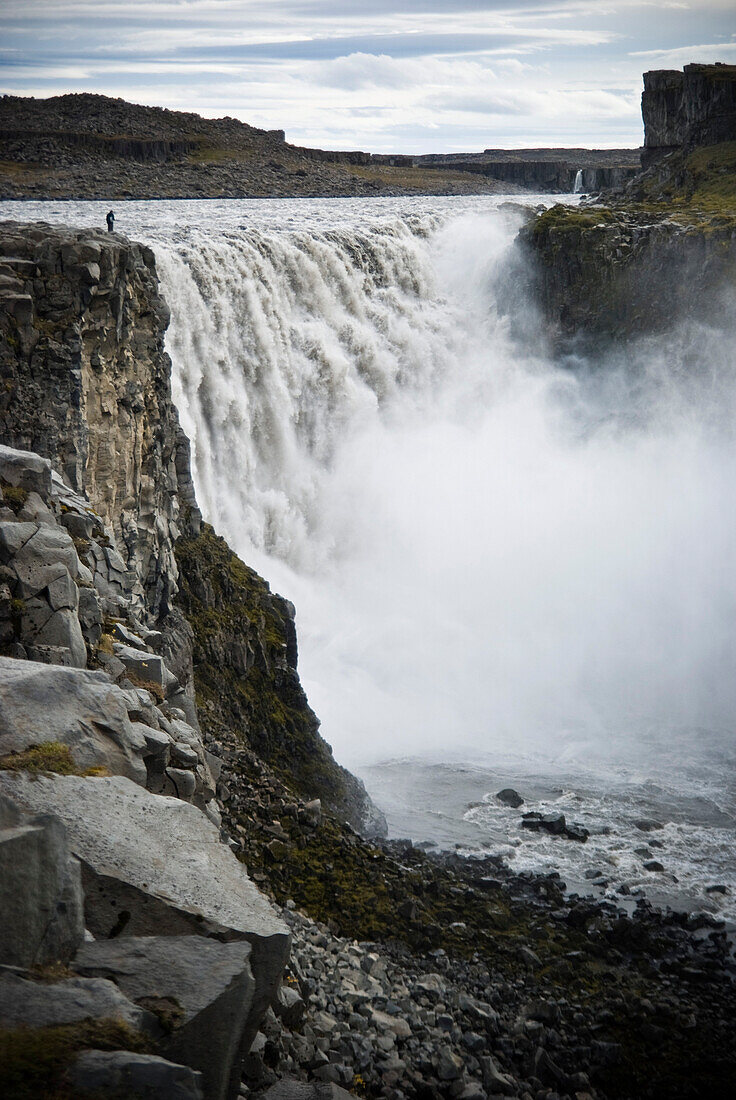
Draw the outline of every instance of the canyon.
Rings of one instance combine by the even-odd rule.
[[[348,1096],[481,1100],[490,1095],[592,1098],[725,1096],[736,1075],[733,942],[716,916],[658,910],[645,900],[595,900],[567,890],[559,874],[515,874],[499,856],[431,854],[406,839],[385,840],[386,822],[361,782],[336,762],[300,682],[294,609],[201,516],[188,440],[174,400],[166,333],[171,319],[153,249],[117,233],[7,220],[0,225],[0,922],[0,1057],[4,1082],[13,1097],[144,1096],[187,1100],[269,1096],[269,1100],[337,1100]],[[602,158],[588,167],[617,189],[604,203],[511,211],[520,222],[508,299],[522,286],[539,308],[539,334],[564,356],[601,341],[618,345],[666,331],[674,316],[716,327],[728,313],[735,283],[732,68],[689,66],[682,78],[647,73],[645,93],[645,172]],[[82,162],[95,196],[120,172],[119,194],[150,194],[166,176],[166,194],[191,187],[190,167],[178,180],[176,164],[211,147],[213,128],[244,154],[280,158],[302,188],[368,187],[358,169],[434,172],[435,167],[324,159],[285,147],[283,134],[118,104],[84,99],[88,122],[80,130],[76,103],[58,103],[57,129],[46,130],[44,101],[8,104],[19,126],[5,136],[13,163],[11,194],[48,194],[48,178],[33,165],[65,151],[54,196],[77,194]],[[386,289],[377,249],[349,239],[363,277]],[[240,193],[246,186],[229,164],[214,163],[203,190]],[[483,171],[463,165],[460,176],[421,186],[476,187]],[[525,166],[513,183],[552,180]],[[573,168],[548,161],[561,187]],[[573,825],[556,843],[587,843]],[[133,182],[118,166],[141,165]]]

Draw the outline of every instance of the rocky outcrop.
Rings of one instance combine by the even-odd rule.
[[[127,1051],[111,1051],[85,1050],[76,1059],[66,1075],[75,1096],[88,1097],[92,1100],[102,1095],[108,1100],[202,1100],[201,1074],[185,1066],[174,1064],[161,1057]]]
[[[234,555],[226,543],[206,524],[198,536],[179,540],[176,549],[181,581],[178,603],[193,630],[195,678],[201,718],[215,737],[232,730],[287,781],[292,790],[308,799],[320,798],[330,810],[357,829],[371,835],[384,835],[387,827],[382,814],[373,806],[362,783],[334,761],[329,745],[318,735],[319,723],[301,687],[297,672],[297,645],[293,604],[270,592],[268,584]]]
[[[642,96],[642,111],[645,135],[642,166],[646,167],[668,153],[681,148],[691,149],[697,146],[711,145],[736,139],[736,65],[710,64],[692,64],[685,66],[684,71],[670,70],[651,71],[644,74],[644,90]]]
[[[21,228],[7,222],[0,230],[0,381],[0,439],[11,446],[40,453],[53,461],[72,490],[88,496],[91,507],[83,522],[75,521],[73,536],[88,539],[95,527],[110,529],[123,556],[106,563],[122,577],[128,569],[136,578],[130,589],[139,610],[156,616],[171,607],[178,576],[172,548],[182,526],[198,522],[190,486],[180,486],[177,467],[180,449],[185,446],[170,393],[170,364],[163,345],[169,311],[160,295],[151,250],[110,234],[38,226]]]
[[[82,889],[79,863],[70,853],[65,827],[57,817],[47,814],[25,815],[11,799],[1,796],[0,801],[0,881],[3,893],[2,916],[0,923],[0,960],[4,966],[25,967],[42,965],[52,962],[68,962],[82,943],[84,934]]]
[[[622,337],[665,329],[679,319],[695,317],[704,322],[721,322],[736,281],[736,244],[731,223],[718,217],[693,219],[622,208],[589,207],[580,209],[556,206],[522,228],[519,238],[531,291],[553,338],[580,335]]]

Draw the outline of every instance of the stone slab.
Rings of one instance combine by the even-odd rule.
[[[84,938],[83,901],[79,862],[70,855],[64,824],[59,818],[46,814],[26,814],[8,798],[0,795],[0,964],[25,967],[59,961],[67,963]]]
[[[114,981],[129,999],[153,1007],[152,998],[162,998],[178,1006],[183,1011],[170,1034],[158,1044],[160,1052],[173,1061],[182,1063],[202,1072],[206,1100],[223,1100],[238,1094],[243,1056],[241,1045],[253,997],[254,985],[249,963],[252,948],[248,942],[223,943],[198,936],[157,937],[121,937],[85,944],[77,954],[73,965],[76,972],[87,977],[103,977]]]
[[[0,754],[19,752],[45,741],[57,741],[68,746],[77,765],[82,769],[104,766],[113,774],[123,775],[143,785],[146,781],[146,769],[143,758],[147,751],[145,738],[131,724],[125,704],[125,696],[103,673],[0,657]]]
[[[101,939],[116,935],[206,935],[223,941],[246,940],[253,946],[251,962],[256,988],[244,1040],[247,1045],[256,1033],[259,1021],[276,995],[289,950],[290,933],[227,846],[221,843],[219,831],[200,810],[182,801],[153,794],[120,777],[91,779],[69,776],[43,777],[32,781],[22,774],[0,774],[0,789],[29,810],[43,808],[59,815],[66,825],[72,850],[82,862],[86,924],[94,936]]]
[[[79,1054],[69,1073],[70,1082],[77,1096],[104,1097],[108,1100],[204,1100],[204,1095],[200,1086],[201,1075],[188,1067],[174,1064],[160,1057],[124,1051],[104,1051],[88,1050]]]
[[[91,979],[75,977],[56,982],[29,981],[21,972],[3,967],[0,971],[0,1026],[10,1028],[23,1026],[36,1027],[50,1027],[79,1022],[88,1019],[120,1019],[133,1029],[152,1036],[159,1036],[161,1029],[157,1018],[151,1013],[128,1000],[113,982],[103,979]]]

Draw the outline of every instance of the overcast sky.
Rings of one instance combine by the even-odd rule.
[[[415,152],[480,150],[490,146],[513,147],[552,145],[635,146],[641,144],[641,72],[653,68],[675,68],[694,60],[736,62],[736,5],[733,0],[463,0],[0,0],[0,90],[17,94],[47,96],[72,91],[94,91],[142,103],[195,111],[211,118],[230,114],[257,126],[285,129],[290,142],[322,147]]]

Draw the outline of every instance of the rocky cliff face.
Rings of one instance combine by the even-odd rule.
[[[228,830],[221,811],[240,780],[220,781],[232,744],[267,775],[271,762],[291,788],[295,817],[318,823],[325,807],[361,825],[382,824],[361,784],[334,762],[298,681],[294,610],[201,523],[189,472],[188,446],[171,401],[169,360],[162,345],[168,317],[149,250],[112,235],[5,223],[0,231],[0,940],[0,1075],[15,1100],[44,1096],[135,1095],[189,1100],[235,1100],[253,1038],[279,990],[289,950],[289,932],[235,856],[244,849]],[[51,982],[39,992],[33,967],[51,967]]]
[[[129,618],[135,631],[156,627],[148,646],[163,657],[179,684],[179,703],[196,723],[192,700],[196,691],[208,707],[213,728],[233,727],[266,761],[284,770],[300,794],[325,798],[326,805],[359,828],[382,828],[362,785],[335,763],[298,681],[293,608],[239,560],[209,528],[203,533],[190,475],[188,445],[171,399],[170,360],[163,347],[169,311],[160,295],[152,251],[113,234],[6,223],[0,229],[0,385],[0,439],[10,445],[47,456],[67,480],[56,477],[53,506],[63,511],[59,522],[77,563],[69,570],[74,580],[81,569],[100,597],[93,616],[99,627],[105,616]],[[70,619],[68,629],[44,623],[38,634],[19,629],[4,639],[7,646],[27,645],[43,660],[43,645],[70,651],[62,660],[80,667],[99,660],[97,641],[73,626],[80,602],[54,610]]]
[[[711,219],[679,219],[663,213],[635,209],[598,207],[576,208],[556,206],[528,224],[520,233],[520,243],[530,276],[532,293],[553,336],[581,335],[621,337],[664,329],[679,318],[697,317],[705,322],[722,319],[736,280],[736,247],[732,221],[714,215]]]
[[[645,136],[642,164],[645,167],[674,149],[716,144],[736,139],[736,66],[722,65],[689,64],[682,71],[674,70],[651,71],[644,74],[644,89],[642,97],[642,108]]]
[[[72,488],[88,496],[104,525],[112,530],[134,582],[131,589],[139,611],[156,617],[170,609],[176,589],[177,568],[172,547],[182,528],[197,527],[198,514],[188,471],[188,444],[179,427],[170,392],[170,364],[163,345],[169,311],[159,293],[152,251],[114,235],[37,226],[21,229],[8,222],[0,233],[0,437],[9,445],[49,456]]]

